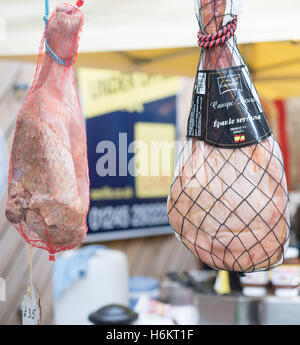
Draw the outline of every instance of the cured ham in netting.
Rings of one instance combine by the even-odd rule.
[[[192,105],[187,128],[187,140],[180,155],[168,202],[168,214],[170,223],[184,245],[205,263],[215,269],[242,272],[270,269],[282,262],[284,253],[288,244],[289,232],[288,196],[286,180],[281,150],[270,129],[247,67],[238,49],[234,34],[237,23],[236,0],[196,0],[196,10],[200,28],[198,39],[202,50],[194,88]]]
[[[62,4],[57,6],[47,24],[41,45],[34,81],[29,93],[18,114],[11,154],[6,217],[16,228],[29,244],[45,249],[51,254],[77,246],[84,238],[87,230],[86,223],[86,217],[89,206],[89,182],[85,128],[82,110],[74,84],[73,67],[77,54],[79,37],[84,20],[82,12],[75,6],[67,4]],[[51,255],[52,261],[55,256]]]

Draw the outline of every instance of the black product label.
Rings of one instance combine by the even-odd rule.
[[[233,148],[249,146],[259,142],[270,136],[272,132],[268,124],[257,93],[246,66],[237,66],[224,69],[216,70],[198,71],[195,83],[191,110],[188,125],[187,137],[195,137],[200,139],[213,146],[224,148]]]

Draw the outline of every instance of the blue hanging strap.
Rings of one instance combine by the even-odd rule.
[[[45,33],[45,42],[46,50],[50,57],[57,63],[64,66],[71,66],[73,63],[73,61],[66,62],[57,56],[55,52],[52,50],[47,41],[47,38]],[[49,20],[49,4],[48,0],[45,0],[45,15],[43,18],[43,19],[45,22],[45,26],[46,28]]]
[[[44,22],[45,20],[45,25],[47,25],[49,18],[49,4],[48,0],[45,0],[45,16],[43,18]]]

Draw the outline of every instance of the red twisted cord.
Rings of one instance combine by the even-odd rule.
[[[78,8],[82,6],[84,4],[84,0],[77,0],[76,5]]]
[[[218,31],[212,34],[206,35],[208,34],[203,33],[200,28],[198,35],[198,45],[203,48],[211,48],[220,45],[224,44],[224,42],[229,40],[234,34],[236,30],[237,26],[237,16],[235,16],[233,20],[224,26]]]

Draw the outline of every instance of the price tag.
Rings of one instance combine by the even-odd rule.
[[[28,287],[25,295],[24,296],[22,303],[22,315],[23,325],[36,325],[40,324],[40,318],[41,314],[40,305],[40,299],[37,291],[33,286],[31,289],[31,297],[30,294],[30,288]]]

